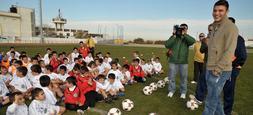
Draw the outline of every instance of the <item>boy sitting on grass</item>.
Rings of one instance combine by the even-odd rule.
[[[109,82],[105,80],[106,78],[103,74],[99,74],[101,75],[98,75],[96,83],[96,90],[99,94],[103,95],[104,99],[106,103],[111,103],[112,99],[109,97],[108,96],[106,92],[107,91],[105,91],[109,84]]]
[[[12,94],[11,93],[10,99],[12,102],[12,104],[8,106],[6,113],[6,115],[22,115],[20,114],[24,115],[28,115],[28,108],[26,104],[25,105],[25,100],[23,95],[22,92],[16,92]]]
[[[133,59],[132,64],[130,67],[129,71],[130,71],[132,79],[135,81],[133,82],[139,82],[143,83],[147,80],[144,78],[144,72],[140,65],[139,66],[139,61],[141,60],[137,59]]]
[[[28,99],[31,95],[32,86],[29,81],[27,77],[27,75],[26,77],[28,71],[26,67],[22,66],[20,67],[18,67],[16,73],[17,78],[16,76],[10,83],[12,93],[13,92],[18,92],[16,91],[22,92],[25,97],[26,98]]]
[[[88,107],[86,103],[85,104],[86,100],[84,94],[83,96],[80,90],[77,86],[76,82],[77,82],[75,77],[71,76],[66,79],[66,88],[64,92],[65,99],[64,101],[66,109],[74,111],[77,111],[78,114],[83,114],[86,109],[88,109]]]
[[[108,75],[108,80],[109,84],[106,88],[106,92],[115,100],[119,99],[118,98],[118,96],[124,96],[124,91],[125,91],[124,87],[120,81],[116,80],[115,74],[111,73]]]
[[[29,115],[54,115],[58,114],[56,115],[61,115],[65,112],[65,108],[60,106],[52,105],[46,102],[45,100],[46,98],[44,92],[41,88],[36,88],[32,90],[32,98],[34,99],[29,106]]]

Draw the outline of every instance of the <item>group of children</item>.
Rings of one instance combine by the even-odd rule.
[[[68,54],[64,52],[58,53],[50,48],[46,48],[46,54],[43,56],[39,53],[33,57],[29,57],[24,51],[20,53],[16,51],[14,47],[11,47],[9,51],[5,54],[4,53],[0,54],[1,69],[0,82],[0,108],[6,105],[9,105],[6,112],[7,115],[15,115],[22,112],[25,115],[36,115],[59,114],[63,114],[66,110],[76,111],[80,114],[82,114],[89,108],[93,108],[97,102],[103,101],[110,104],[113,100],[117,100],[119,96],[124,96],[125,86],[128,85],[139,82],[145,82],[145,77],[149,77],[155,74],[162,74],[163,72],[159,57],[155,57],[147,61],[147,62],[139,57],[139,52],[134,50],[132,63],[129,63],[123,56],[122,67],[118,58],[112,59],[109,51],[104,55],[100,51],[94,56],[90,53],[85,44],[80,42],[80,48],[73,48],[73,52]],[[26,104],[26,100],[30,100],[31,102],[28,108]],[[10,106],[9,103],[13,103]]]

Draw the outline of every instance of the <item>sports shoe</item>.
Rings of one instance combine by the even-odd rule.
[[[167,96],[171,98],[172,98],[174,93],[170,92],[169,92]]]
[[[191,84],[196,84],[198,82],[194,81],[191,81]]]
[[[180,97],[180,98],[185,99],[186,98],[186,94],[182,93]]]
[[[123,92],[119,92],[118,95],[120,97],[125,96],[125,93]]]
[[[189,97],[190,99],[195,101],[198,105],[202,105],[203,102],[198,100],[195,96],[191,94],[190,96],[189,94]]]
[[[108,104],[112,103],[112,98],[110,97],[108,97],[104,99],[105,101],[105,103],[110,103]]]
[[[77,115],[84,115],[84,111],[80,109],[77,110]]]

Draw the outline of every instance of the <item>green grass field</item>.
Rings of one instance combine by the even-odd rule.
[[[165,74],[160,77],[152,78],[148,79],[145,84],[135,84],[131,86],[126,86],[126,96],[121,98],[113,103],[112,104],[100,103],[96,104],[96,108],[101,109],[107,111],[113,107],[121,108],[121,101],[126,98],[128,98],[134,101],[135,106],[133,110],[129,112],[121,111],[126,115],[147,115],[152,112],[158,113],[160,115],[200,115],[204,109],[202,105],[197,111],[192,111],[186,108],[186,101],[188,100],[183,100],[179,98],[179,91],[178,86],[176,93],[173,98],[167,98],[167,92],[168,94],[167,88],[159,89],[150,96],[143,95],[142,90],[143,87],[154,81],[158,81],[159,79],[163,79],[167,74],[168,62],[165,55],[166,49],[164,48],[155,48],[139,47],[117,46],[96,46],[96,52],[100,51],[105,52],[110,51],[113,57],[117,57],[121,60],[123,56],[130,60],[131,60],[131,55],[132,51],[136,50],[143,54],[143,58],[146,59],[150,58],[152,55],[152,51],[157,56],[161,57],[161,61],[166,74]],[[253,93],[253,78],[251,78],[253,75],[253,53],[248,54],[248,59],[239,76],[237,80],[235,99],[234,108],[234,112],[239,115],[253,115],[253,99],[252,101]],[[75,45],[49,45],[45,46],[39,45],[14,45],[18,51],[26,51],[30,57],[32,56],[39,52],[39,53],[44,54],[46,48],[49,47],[59,52],[65,51],[66,52],[71,52],[74,46]],[[191,51],[189,55],[189,67],[188,88],[188,92],[187,96],[190,94],[194,94],[196,85],[193,85],[189,83],[193,78],[193,56]],[[0,46],[0,51],[7,51],[11,45],[4,45],[6,44]],[[1,109],[0,113],[1,115],[5,114],[6,107]],[[73,115],[77,113],[68,111],[64,114],[69,115]],[[87,112],[88,115],[97,115],[97,113],[93,112]],[[177,77],[177,87],[179,83],[179,77]]]

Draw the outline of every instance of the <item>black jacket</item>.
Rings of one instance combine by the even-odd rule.
[[[237,40],[237,44],[235,52],[235,57],[237,58],[233,61],[232,65],[234,69],[235,68],[238,66],[243,66],[247,58],[247,53],[246,49],[245,42],[242,36],[239,35]]]

